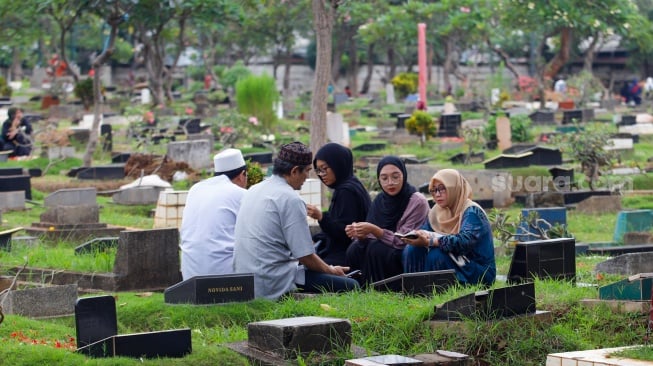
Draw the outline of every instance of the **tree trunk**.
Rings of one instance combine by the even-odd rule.
[[[21,61],[21,55],[19,50],[17,46],[13,46],[12,49],[12,61],[10,69],[10,75],[7,81],[21,81],[23,77],[23,71]]]
[[[552,80],[565,65],[569,59],[571,45],[572,39],[572,29],[567,27],[568,28],[563,28],[560,32],[560,48],[558,52],[545,68],[544,75],[544,79],[551,78]]]
[[[387,81],[390,83],[396,74],[396,67],[397,67],[395,59],[395,53],[393,48],[391,48],[387,50],[387,55],[389,68],[388,79]]]
[[[362,87],[360,91],[361,94],[367,94],[369,90],[372,76],[373,76],[374,65],[374,61],[373,57],[375,44],[373,43],[369,45],[368,44],[366,69],[367,71]]]
[[[153,35],[151,40],[144,44],[143,50],[146,70],[148,74],[149,84],[152,97],[152,101],[154,105],[158,105],[165,106],[164,81],[164,58],[163,48],[159,39],[158,35]]]
[[[284,67],[283,86],[283,95],[286,96],[290,95],[290,80],[292,61],[292,49],[288,48],[287,52],[286,53],[286,59]]]
[[[510,60],[510,55],[507,54],[503,49],[499,48],[493,46],[489,38],[487,38],[486,41],[487,46],[495,53],[499,56],[504,63],[505,66],[515,77],[517,79],[519,78],[519,74],[515,66]]]
[[[357,43],[353,34],[349,41],[349,52],[350,56],[349,75],[350,80],[349,82],[349,86],[352,93],[352,96],[357,97],[358,95],[358,74],[359,70],[358,63]]]
[[[186,20],[188,15],[184,13],[180,18],[178,22],[179,26],[179,31],[177,39],[177,51],[174,58],[169,70],[164,74],[164,83],[166,95],[168,100],[171,101],[173,100],[172,87],[174,71],[176,68],[181,55],[185,48],[185,44],[184,40],[185,34],[185,28]]]
[[[316,57],[315,78],[312,95],[310,119],[311,117],[311,141],[310,146],[312,151],[316,152],[320,147],[326,143],[326,113],[327,107],[326,103],[328,95],[327,89],[331,79],[332,34],[335,14],[338,0],[312,0],[312,6],[317,47]]]
[[[593,40],[585,52],[583,69],[593,74],[593,63],[598,46],[601,38],[598,32],[593,36]]]
[[[452,86],[450,77],[454,70],[454,59],[453,61],[454,54],[453,50],[454,50],[453,37],[447,37],[445,43],[445,59],[443,67],[443,77],[445,85],[445,90],[447,94],[452,94]]]
[[[94,117],[92,126],[90,131],[88,144],[83,159],[83,167],[92,167],[92,159],[97,147],[98,133],[100,125],[100,118],[102,111],[102,103],[103,105],[100,75],[101,71],[101,67],[110,57],[114,50],[116,36],[118,31],[118,27],[121,22],[122,16],[117,8],[107,21],[111,28],[108,42],[106,47],[103,51],[93,62],[92,66],[95,70],[93,86],[94,102]]]

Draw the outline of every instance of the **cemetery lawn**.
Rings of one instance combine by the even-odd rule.
[[[495,322],[474,321],[452,322],[442,325],[429,322],[435,306],[480,289],[474,287],[450,289],[431,298],[403,296],[398,294],[363,290],[359,292],[335,295],[329,294],[300,299],[285,298],[277,302],[258,300],[252,302],[211,306],[165,305],[162,293],[115,292],[119,334],[185,328],[192,328],[193,353],[181,359],[140,360],[124,358],[90,359],[75,353],[75,325],[73,316],[50,319],[31,319],[15,315],[6,315],[0,327],[0,358],[4,364],[21,365],[47,364],[74,365],[89,363],[100,365],[217,365],[247,365],[247,359],[226,348],[225,344],[247,340],[247,324],[256,321],[302,316],[323,316],[349,319],[352,324],[353,344],[377,353],[411,355],[443,349],[468,354],[480,365],[543,365],[549,353],[642,344],[646,329],[646,314],[617,314],[604,307],[589,309],[578,303],[582,299],[597,299],[598,287],[620,280],[619,276],[597,276],[592,272],[596,264],[607,258],[599,256],[578,256],[577,261],[577,284],[547,280],[535,281],[537,310],[551,312],[548,319],[511,319]],[[72,254],[74,244],[61,242],[49,246],[17,247],[10,252],[0,252],[0,264],[22,266],[27,259],[30,266],[93,272],[109,272],[114,264],[112,252],[80,259]],[[616,215],[582,215],[572,210],[568,215],[569,227],[580,241],[605,241],[611,239]],[[97,197],[101,210],[100,221],[120,224],[129,227],[152,228],[151,207],[129,207],[112,204],[109,197]],[[27,226],[37,221],[43,207],[36,205],[24,212],[3,213],[4,227]],[[651,204],[648,196],[634,199],[624,198],[624,207],[635,208]],[[498,274],[505,276],[509,270],[510,256],[497,256]],[[353,355],[343,351],[332,365],[341,365]],[[515,217],[521,208],[510,208],[509,213]],[[300,360],[307,365],[318,364],[310,359]],[[494,287],[503,287],[506,283],[498,282]]]

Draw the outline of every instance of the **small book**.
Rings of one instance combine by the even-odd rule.
[[[417,239],[418,237],[418,235],[416,231],[414,230],[411,231],[403,234],[401,233],[395,232],[394,235],[400,238],[413,239]]]

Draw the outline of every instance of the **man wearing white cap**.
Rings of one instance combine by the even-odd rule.
[[[246,191],[247,177],[246,164],[240,150],[234,149],[227,149],[214,156],[214,166],[215,176],[200,182],[192,186],[188,194],[180,231],[181,237],[181,272],[184,280],[201,275],[216,275],[233,273],[234,230],[237,216],[243,195]]]

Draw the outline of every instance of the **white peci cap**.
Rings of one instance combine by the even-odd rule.
[[[230,148],[222,151],[214,156],[214,171],[217,173],[221,173],[230,171],[245,166],[246,164],[241,151],[237,149]]]

